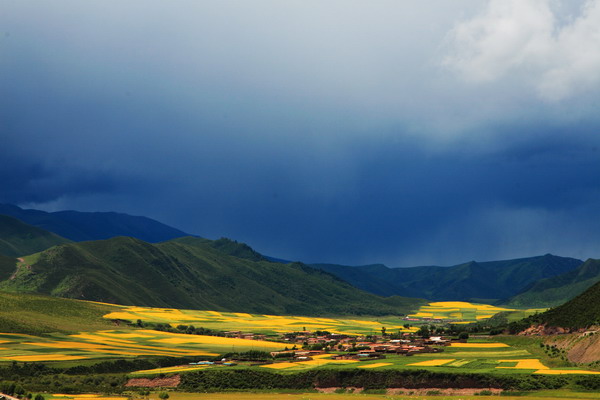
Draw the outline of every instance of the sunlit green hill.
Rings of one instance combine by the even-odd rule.
[[[153,245],[127,236],[105,240],[65,244],[51,248],[27,259],[31,265],[27,268],[21,268],[15,279],[6,279],[0,283],[1,290],[35,292],[54,296],[132,305],[186,308],[259,313],[311,315],[325,315],[362,314],[379,315],[407,313],[416,309],[424,301],[399,297],[385,298],[364,292],[327,273],[299,263],[287,264],[248,260],[257,256],[241,244],[216,242],[195,238],[178,239]],[[231,256],[241,251],[244,258]]]

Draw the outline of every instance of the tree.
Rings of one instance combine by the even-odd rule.
[[[35,396],[35,400],[45,400],[44,396],[42,394],[38,394]]]
[[[168,393],[166,392],[160,392],[159,394],[159,398],[162,400],[166,400],[170,397]]]

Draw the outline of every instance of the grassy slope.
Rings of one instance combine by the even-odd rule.
[[[16,258],[5,256],[0,253],[0,281],[8,279],[14,272],[17,262]]]
[[[115,311],[117,307],[65,299],[37,295],[0,292],[0,331],[5,333],[16,332],[20,333],[37,334],[52,332],[62,332],[67,333],[90,330],[103,329],[110,329],[112,325],[101,317],[110,311]]]
[[[133,305],[203,309],[259,313],[313,315],[369,314],[376,315],[406,313],[424,302],[415,299],[395,298],[386,299],[360,291],[330,274],[299,264],[284,265],[265,261],[253,261],[228,255],[214,248],[212,243],[203,239],[190,238],[165,242],[153,245],[133,238],[120,237],[107,240],[76,243],[58,246],[42,252],[30,271],[24,271],[14,280],[1,282],[0,287],[6,290],[31,291],[58,296]]]
[[[266,261],[266,258],[244,243],[240,243],[234,240],[223,238],[215,240],[202,239],[189,236],[172,240],[182,244],[193,245],[195,246],[201,243],[212,247],[222,253],[236,257],[252,261]]]
[[[598,282],[584,292],[568,302],[558,307],[551,309],[546,312],[530,318],[528,320],[534,323],[543,323],[552,326],[577,329],[600,324],[600,282]]]
[[[0,215],[0,254],[11,257],[17,257],[41,251],[58,244],[68,243],[70,241],[55,234],[27,224],[15,218],[4,215]]]
[[[401,293],[405,296],[426,298],[432,300],[460,300],[467,301],[476,299],[486,301],[510,297],[537,280],[562,274],[578,267],[583,262],[575,259],[546,255],[544,256],[512,260],[488,262],[471,262],[451,267],[443,267],[429,266],[409,268],[388,268],[382,264],[359,267],[348,267],[336,265],[315,264],[315,266],[343,278],[362,289],[380,295],[391,295]]]
[[[564,303],[570,300],[590,287],[600,280],[600,260],[588,259],[586,262],[576,269],[561,275],[549,278],[543,279],[535,283],[525,291],[513,297],[508,301],[507,305],[518,307],[526,305],[533,306],[556,306]]]

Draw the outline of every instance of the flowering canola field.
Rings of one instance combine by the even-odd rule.
[[[523,317],[543,309],[519,310],[494,306],[486,304],[480,304],[458,301],[449,301],[447,302],[433,302],[421,307],[417,313],[408,316],[413,318],[432,319],[451,320],[455,323],[470,323],[489,318],[502,311],[507,311],[523,313]]]
[[[0,351],[0,361],[21,361],[25,362],[60,361],[68,361],[85,359],[148,356],[169,356],[173,357],[214,356],[228,352],[255,350],[266,351],[274,351],[283,349],[284,344],[274,342],[209,336],[177,334],[150,330],[122,331],[112,330],[87,332],[71,335],[62,335],[58,334],[47,337],[39,337],[17,334],[0,334],[6,343]]]
[[[230,313],[213,311],[183,310],[163,308],[139,307],[130,307],[122,306],[122,310],[105,315],[104,318],[134,321],[140,320],[145,322],[162,323],[169,324],[173,326],[182,325],[191,325],[224,331],[239,331],[257,333],[273,334],[296,331],[308,330],[312,331],[325,330],[334,333],[359,335],[376,333],[380,332],[382,327],[386,328],[388,332],[414,332],[419,329],[415,327],[405,328],[406,321],[396,317],[387,317],[375,320],[371,319],[348,319],[288,316],[240,313]]]

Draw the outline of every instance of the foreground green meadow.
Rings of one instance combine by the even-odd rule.
[[[399,400],[410,399],[433,400],[498,400],[499,398],[507,400],[522,400],[526,399],[539,400],[547,400],[556,399],[567,400],[598,399],[598,393],[568,391],[570,390],[551,390],[531,393],[521,393],[517,395],[467,395],[463,394],[449,395],[418,395],[412,394],[408,391],[402,394],[389,394],[361,393],[357,394],[343,393],[254,393],[242,392],[220,393],[197,393],[169,392],[169,400]],[[47,396],[47,400],[125,400],[129,397],[101,397],[53,395]],[[158,391],[149,395],[146,399],[151,400],[160,400]]]

